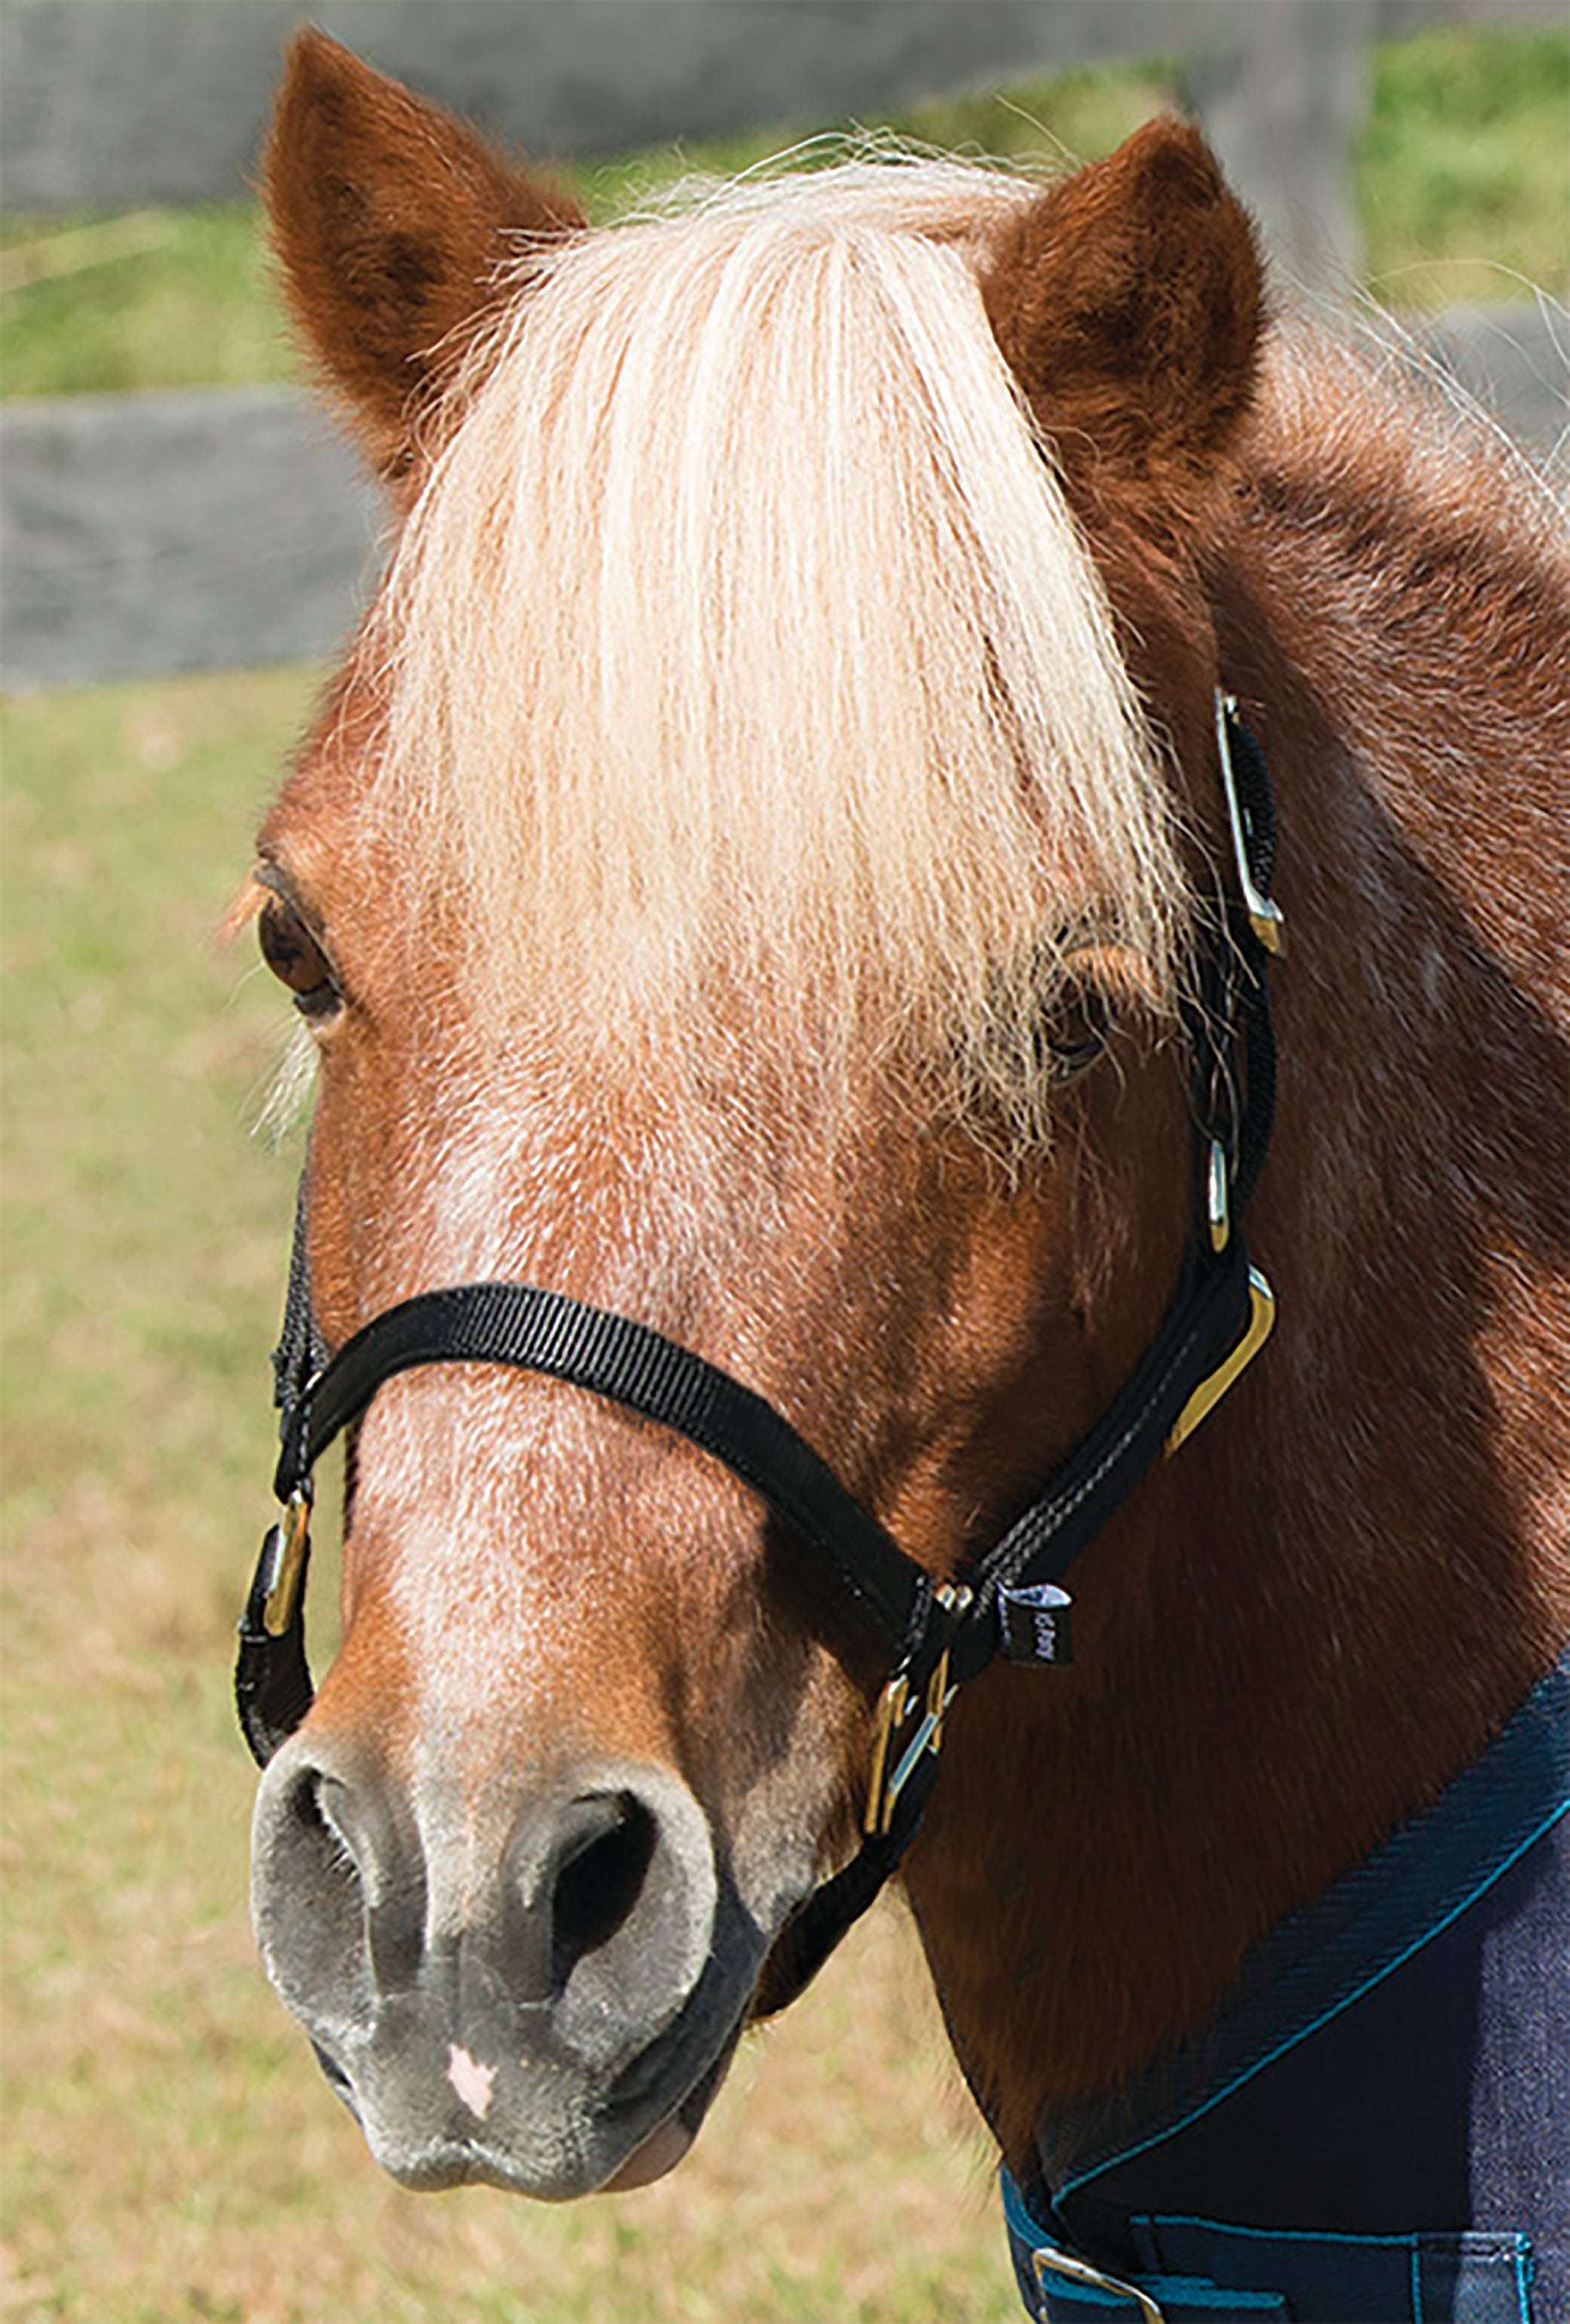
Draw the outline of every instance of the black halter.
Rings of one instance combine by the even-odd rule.
[[[912,1840],[935,1780],[944,1718],[956,1692],[994,1659],[1048,1665],[1070,1659],[1067,1572],[1147,1469],[1196,1425],[1267,1336],[1273,1309],[1268,1286],[1249,1262],[1240,1222],[1269,1147],[1276,1072],[1265,972],[1281,927],[1269,894],[1276,843],[1265,760],[1230,702],[1218,697],[1216,731],[1236,878],[1222,890],[1203,936],[1188,1021],[1194,1107],[1202,1144],[1204,1212],[1186,1250],[1177,1287],[1156,1337],[1112,1404],[1011,1528],[946,1584],[914,1563],[772,1406],[728,1375],[643,1324],[550,1290],[513,1282],[475,1283],[420,1295],[376,1316],[328,1361],[311,1309],[301,1199],[283,1332],[273,1362],[282,1442],[274,1486],[283,1514],[267,1534],[241,1624],[236,1699],[245,1739],[262,1766],[304,1718],[313,1700],[302,1622],[313,1470],[321,1454],[395,1373],[427,1363],[485,1362],[533,1370],[582,1387],[687,1438],[733,1471],[823,1563],[849,1620],[893,1672],[878,1700],[864,1842],[856,1857],[799,1906],[771,1952],[758,2008],[764,2015],[793,1998],[891,1874]]]

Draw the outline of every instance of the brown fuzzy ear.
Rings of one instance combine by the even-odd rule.
[[[419,418],[450,376],[474,327],[495,301],[495,272],[507,254],[507,235],[560,235],[583,224],[572,203],[513,171],[467,126],[371,69],[319,32],[307,31],[292,42],[263,158],[263,189],[293,318],[331,390],[351,408],[374,464],[392,479],[409,469]]]
[[[1136,483],[1184,508],[1200,478],[1224,455],[1251,401],[1262,312],[1262,274],[1250,224],[1197,129],[1166,118],[1147,124],[1108,158],[1063,180],[1009,226],[983,288],[987,312],[1001,349],[1071,475]]]

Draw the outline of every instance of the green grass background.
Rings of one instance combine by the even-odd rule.
[[[691,2159],[654,2190],[554,2211],[485,2191],[415,2199],[382,2180],[255,1967],[245,1914],[246,1823],[254,1784],[227,1700],[234,1615],[267,1512],[272,1443],[265,1360],[279,1314],[295,1159],[249,1134],[282,1041],[286,1013],[245,944],[226,954],[215,938],[259,812],[322,676],[290,669],[0,702],[4,1098],[0,1186],[4,1419],[0,1908],[6,2018],[1,2052],[0,2317],[112,2324],[987,2324],[1017,2314],[980,2141],[898,1912],[881,1911],[776,2032],[749,2045]],[[1520,277],[1565,287],[1570,42],[1443,34],[1381,51],[1361,188],[1373,279],[1406,296],[1499,295]],[[288,366],[250,212],[8,223],[1,235],[5,386],[13,394],[279,375]],[[1164,97],[1156,69],[1018,92],[1005,105],[939,107],[898,124],[942,145],[1102,151]],[[693,160],[749,161],[740,144],[718,155],[633,157],[582,173],[600,215]],[[320,1646],[331,1588],[324,1574],[312,1608]]]

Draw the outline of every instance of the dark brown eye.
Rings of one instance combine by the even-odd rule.
[[[1076,977],[1067,983],[1051,1011],[1045,1031],[1049,1073],[1054,1081],[1064,1082],[1073,1079],[1096,1062],[1106,1047],[1113,1025],[1113,1011],[1108,996],[1098,985],[1085,978]]]
[[[1056,983],[1045,1000],[1042,1041],[1049,1079],[1059,1084],[1073,1081],[1104,1056],[1122,1024],[1160,1014],[1163,996],[1149,962],[1126,945],[1100,938],[1092,928],[1084,941],[1066,947]]]
[[[331,1013],[339,1005],[340,994],[330,967],[317,941],[294,908],[280,896],[271,895],[264,903],[257,923],[260,947],[268,966],[294,996],[296,1008],[306,1017],[319,1018]]]
[[[1069,1081],[1091,1066],[1106,1046],[1113,1028],[1113,1007],[1105,995],[1092,985],[1076,985],[1067,989],[1048,1026],[1048,1055],[1054,1081]]]

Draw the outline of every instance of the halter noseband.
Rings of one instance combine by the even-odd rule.
[[[260,1766],[302,1720],[314,1700],[303,1636],[313,1467],[395,1373],[427,1363],[485,1362],[540,1372],[584,1388],[685,1437],[731,1470],[828,1568],[849,1620],[893,1670],[876,1707],[863,1845],[849,1864],[806,1899],[777,1939],[763,1976],[756,2014],[778,2011],[801,1989],[897,1867],[914,1836],[936,1777],[944,1719],[956,1691],[1001,1655],[1015,1663],[1047,1666],[1070,1660],[1067,1571],[1161,1452],[1176,1450],[1261,1346],[1274,1318],[1270,1286],[1250,1264],[1240,1222],[1269,1148],[1276,1070],[1265,972],[1280,942],[1281,918],[1269,897],[1275,852],[1273,809],[1264,757],[1229,699],[1217,696],[1215,731],[1236,873],[1204,936],[1188,1019],[1193,1102],[1203,1148],[1204,1213],[1187,1246],[1177,1288],[1155,1338],[1110,1406],[1011,1527],[947,1583],[918,1566],[771,1406],[728,1375],[643,1324],[550,1290],[513,1282],[476,1283],[421,1294],[376,1316],[328,1361],[312,1314],[301,1196],[282,1342],[273,1360],[282,1443],[274,1482],[283,1513],[266,1536],[242,1621],[235,1688],[241,1727]]]

